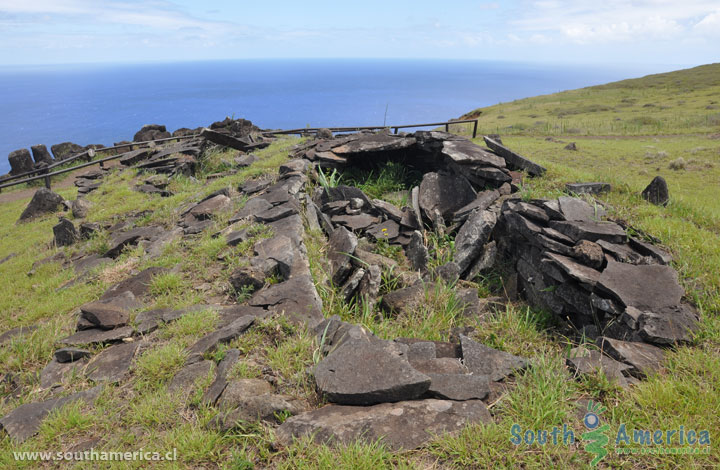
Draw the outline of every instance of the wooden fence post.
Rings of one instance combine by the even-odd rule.
[[[476,138],[478,125],[478,120],[476,119],[474,123],[473,130],[473,139]]]

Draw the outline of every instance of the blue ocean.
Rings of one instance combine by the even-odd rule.
[[[94,144],[112,145],[115,141],[130,140],[142,125],[150,123],[164,124],[171,131],[181,127],[195,128],[228,117],[249,119],[262,128],[283,128],[396,124],[442,121],[457,117],[475,108],[526,97],[592,85],[653,72],[623,68],[535,65],[503,62],[432,60],[342,60],[253,60],[130,65],[73,65],[0,68],[0,175],[9,171],[7,156],[12,150],[37,144],[50,145],[70,140],[81,145]]]

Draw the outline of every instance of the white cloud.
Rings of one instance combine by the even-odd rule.
[[[594,0],[561,1],[557,0],[525,1],[520,18],[510,23],[530,37],[536,34],[554,35],[557,41],[568,40],[581,44],[629,42],[633,41],[680,39],[689,31],[706,34],[720,30],[720,12],[717,7],[717,1],[704,0],[679,2],[672,0],[605,0],[601,2]]]

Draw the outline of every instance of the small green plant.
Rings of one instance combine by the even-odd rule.
[[[338,169],[333,169],[331,173],[326,174],[322,168],[318,168],[318,180],[322,187],[327,191],[331,188],[337,187],[342,179],[342,175],[336,170]]]

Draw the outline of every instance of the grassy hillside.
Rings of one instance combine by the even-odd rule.
[[[534,97],[474,110],[466,114],[462,118],[479,118],[479,130],[485,133],[551,135],[638,135],[716,133],[720,131],[720,64],[711,64],[684,70],[615,82],[608,84]]]
[[[196,394],[186,395],[170,392],[167,384],[184,363],[184,348],[214,328],[219,319],[214,311],[199,311],[158,329],[134,364],[127,382],[105,388],[94,407],[73,404],[52,413],[38,435],[21,444],[0,437],[0,468],[39,468],[38,462],[15,462],[12,451],[63,451],[91,446],[108,451],[177,449],[177,462],[62,463],[59,468],[166,468],[170,469],[339,468],[587,468],[591,458],[580,441],[571,446],[514,446],[510,441],[512,424],[535,430],[568,424],[578,434],[583,431],[582,416],[588,399],[602,402],[609,410],[602,417],[615,431],[621,422],[638,429],[709,429],[714,444],[720,435],[720,202],[720,121],[720,64],[517,101],[480,109],[480,133],[500,133],[506,145],[549,168],[545,177],[525,180],[522,197],[558,196],[568,181],[608,181],[614,189],[601,198],[611,215],[659,238],[672,255],[688,295],[702,313],[701,329],[691,344],[669,352],[662,371],[630,389],[621,389],[600,376],[572,377],[565,366],[569,346],[547,314],[517,302],[485,318],[457,318],[458,303],[451,285],[428,294],[428,302],[416,315],[389,321],[358,305],[349,307],[334,289],[318,283],[326,314],[366,325],[381,337],[412,336],[446,340],[449,327],[474,326],[476,337],[490,346],[530,358],[535,366],[512,383],[490,405],[494,423],[470,426],[457,436],[440,436],[420,450],[393,453],[378,444],[358,444],[336,447],[318,446],[303,440],[283,449],[275,446],[274,426],[257,421],[224,433],[208,425],[219,409],[203,405]],[[74,331],[78,306],[99,296],[109,286],[131,273],[154,265],[175,269],[153,279],[147,308],[177,308],[229,298],[224,286],[239,259],[251,251],[254,239],[230,249],[214,233],[227,225],[227,213],[195,239],[173,242],[158,259],[148,260],[141,249],[129,249],[111,264],[98,268],[90,279],[61,289],[75,274],[54,261],[41,265],[29,276],[33,263],[63,250],[52,246],[52,227],[58,219],[52,214],[25,224],[14,224],[29,198],[0,204],[0,259],[15,255],[0,265],[3,292],[0,296],[0,333],[19,326],[37,325],[39,329],[12,339],[0,349],[0,416],[22,404],[51,396],[39,387],[38,375],[52,357],[56,341]],[[297,140],[288,137],[257,153],[260,161],[233,175],[213,179],[210,175],[224,170],[234,151],[211,153],[194,179],[177,177],[169,184],[174,196],[165,199],[131,190],[139,178],[131,172],[113,172],[103,187],[87,197],[93,203],[87,221],[119,223],[130,212],[148,211],[134,223],[174,225],[182,206],[222,187],[235,187],[251,176],[275,172]],[[258,378],[270,370],[282,392],[300,399],[316,399],[306,373],[319,346],[311,333],[272,319],[214,353],[217,361],[229,347],[242,350],[242,359],[230,372],[232,378]],[[598,468],[718,468],[720,455],[714,447],[708,455],[608,455]],[[672,200],[666,207],[652,206],[639,197],[640,192],[657,173],[667,178]],[[327,248],[321,233],[308,230],[304,237],[314,277],[322,280]],[[388,180],[354,181],[370,195],[405,189],[398,176],[386,175]],[[452,244],[448,238],[432,239],[432,263],[439,265],[451,258]],[[105,251],[107,232],[68,250]],[[71,375],[60,394],[88,388],[87,378]],[[496,276],[472,283],[483,297],[497,287]],[[77,189],[71,186],[58,190],[67,199],[76,198]],[[10,398],[14,385],[25,391],[21,398]],[[394,258],[398,253],[386,244],[382,253]],[[398,281],[390,276],[383,276],[383,285]],[[563,149],[574,140],[578,151]],[[237,199],[234,211],[246,203]]]

